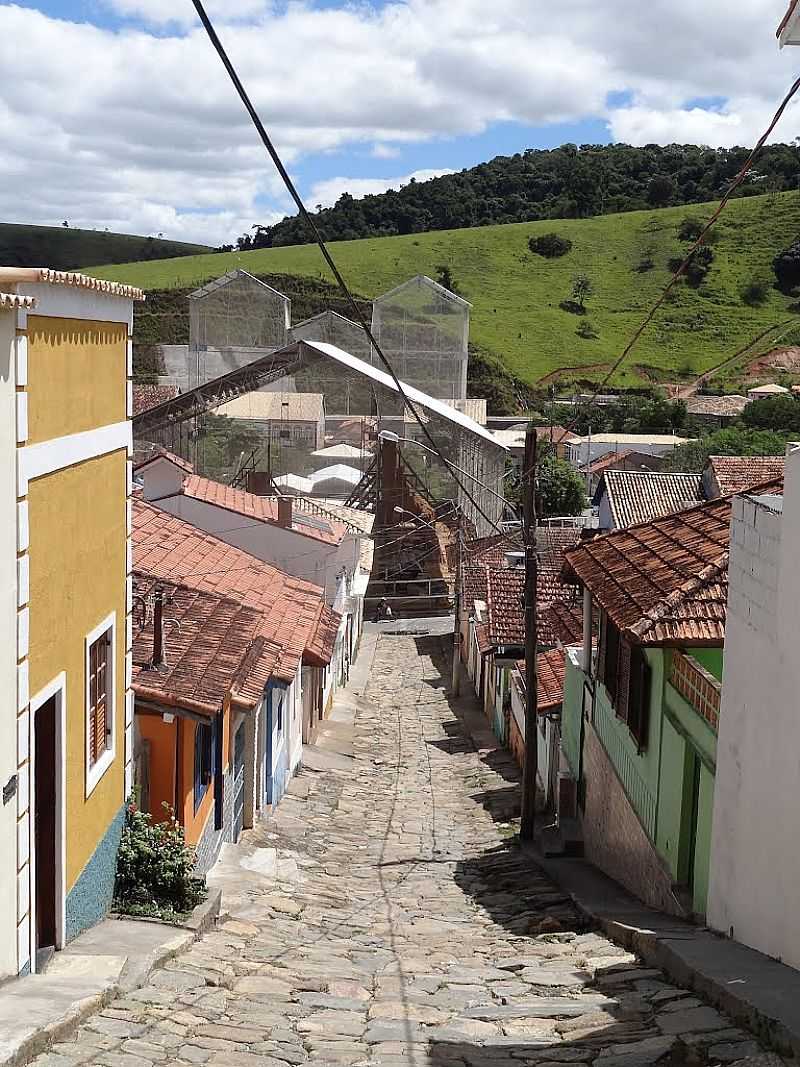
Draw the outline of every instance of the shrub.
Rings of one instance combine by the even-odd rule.
[[[189,912],[205,898],[204,881],[194,876],[195,853],[185,843],[183,830],[175,818],[173,810],[164,804],[167,817],[163,822],[153,824],[151,815],[141,811],[133,798],[126,805],[125,824],[117,856],[114,905],[117,910],[132,914],[164,916]]]
[[[584,339],[597,339],[599,334],[591,322],[587,320],[587,321],[580,323],[576,329],[576,335]]]
[[[550,233],[537,237],[530,237],[528,244],[530,251],[546,258],[559,258],[569,253],[572,248],[572,241],[555,233]]]
[[[697,288],[708,275],[715,257],[712,249],[702,245],[693,253],[683,274],[688,284]],[[679,269],[683,261],[684,257],[679,256],[671,258],[668,264],[669,270],[673,273]]]
[[[773,267],[780,290],[785,293],[791,293],[800,283],[800,240],[796,240],[789,248],[779,253],[773,261]]]
[[[585,306],[573,300],[564,300],[559,303],[559,307],[563,310],[569,313],[582,316],[587,314],[587,310]]]
[[[653,270],[655,266],[655,262],[652,250],[650,249],[643,252],[639,262],[635,269],[639,273],[645,273]]]
[[[688,216],[681,221],[678,230],[678,236],[681,241],[696,241],[700,236],[705,226],[704,221],[696,217]]]
[[[765,302],[768,296],[770,288],[770,283],[768,279],[759,277],[751,279],[751,281],[745,285],[741,291],[741,299],[746,305],[755,307],[760,306]]]

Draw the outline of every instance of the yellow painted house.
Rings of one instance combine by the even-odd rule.
[[[0,975],[36,970],[37,962],[103,917],[112,899],[115,858],[132,770],[131,629],[131,341],[133,301],[144,297],[138,290],[77,275],[40,269],[0,268],[0,605],[0,685],[7,694],[16,691],[16,707],[2,709],[0,727]],[[10,574],[12,595],[3,581]]]

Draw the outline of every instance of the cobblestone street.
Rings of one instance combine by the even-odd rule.
[[[502,755],[480,758],[448,703],[445,637],[382,636],[355,724],[355,758],[349,768],[302,772],[272,818],[247,835],[261,857],[275,857],[271,878],[256,870],[223,898],[223,918],[218,927],[125,999],[119,999],[35,1062],[43,1067],[69,1067],[81,1063],[126,1067],[209,1063],[215,1067],[284,1067],[288,1064],[493,1065],[599,1063],[605,1067],[733,1063],[761,1052],[749,1035],[602,936],[582,928],[570,902],[514,848],[511,818],[517,798],[517,774]]]

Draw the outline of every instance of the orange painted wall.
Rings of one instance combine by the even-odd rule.
[[[175,748],[177,720],[171,724],[167,724],[159,717],[152,715],[138,715],[137,720],[142,738],[150,742],[150,809],[155,821],[162,821],[165,815],[162,805],[164,801],[173,807],[175,794]]]
[[[183,719],[180,723],[182,731],[182,780],[184,792],[183,824],[187,843],[191,845],[197,844],[201,838],[209,818],[213,818],[214,806],[214,785],[212,781],[197,811],[194,808],[194,761],[196,724],[191,720]],[[223,771],[227,770],[229,763],[230,749],[231,716],[229,702],[226,700],[223,727]],[[210,725],[214,725],[213,720],[209,720]]]

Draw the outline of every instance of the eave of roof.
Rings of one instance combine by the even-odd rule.
[[[5,310],[13,310],[17,309],[24,310],[33,310],[37,305],[37,300],[33,297],[12,293],[0,292],[0,309]]]
[[[40,284],[59,285],[85,289],[111,296],[127,298],[136,301],[145,301],[145,294],[141,289],[116,282],[95,278],[76,272],[59,271],[41,267],[0,267],[0,283],[17,284]]]

